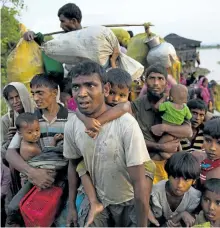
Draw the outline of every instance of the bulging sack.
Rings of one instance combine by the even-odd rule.
[[[127,47],[128,44],[130,40],[130,35],[125,29],[119,28],[113,28],[111,29],[117,38],[120,44],[121,44],[126,47]]]
[[[149,65],[155,64],[157,62],[161,64],[163,66],[167,68],[171,67],[173,62],[178,60],[177,57],[175,49],[172,44],[165,42],[164,42],[159,45],[151,49],[150,50],[147,56],[147,61]]]
[[[131,39],[129,43],[127,48],[127,52],[126,54],[132,58],[137,61],[145,67],[147,67],[147,60],[146,58],[148,54],[149,49],[145,41],[147,38],[147,34],[145,33],[140,33],[142,34],[138,34]]]
[[[131,76],[133,81],[139,79],[142,75],[144,71],[144,66],[140,64],[140,63],[128,56],[122,53],[121,52],[118,61],[118,67],[128,72]]]
[[[39,46],[38,45],[35,41],[26,41],[22,38],[18,43],[16,47],[10,54],[7,60],[7,74],[8,82],[20,82],[24,83],[27,87],[29,87],[29,83],[32,78],[37,74],[43,73],[44,69],[41,51]]]
[[[112,54],[115,47],[119,48],[119,43],[117,38],[111,30],[111,29],[101,26],[92,26],[79,30],[62,34],[58,37],[52,40],[45,43],[42,47],[46,55],[62,63],[73,65],[75,65],[80,62],[84,60],[88,60],[89,59],[100,64],[101,65],[106,68],[109,67],[109,58]]]

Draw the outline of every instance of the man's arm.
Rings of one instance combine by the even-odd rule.
[[[184,125],[178,126],[174,126],[166,124],[165,125],[165,132],[174,136],[178,138],[186,138],[191,137],[193,133],[192,131],[191,124],[187,123],[182,124]]]
[[[117,47],[113,49],[113,51],[112,55],[110,59],[111,65],[112,68],[116,68],[117,66],[116,65],[116,61],[120,53],[119,48]]]
[[[69,194],[69,210],[67,218],[67,224],[65,225],[71,226],[72,221],[74,224],[74,226],[77,226],[77,216],[76,203],[75,205],[76,200],[78,183],[79,183],[79,178],[77,173],[76,170],[77,165],[79,161],[75,159],[71,159],[69,160],[68,171],[68,176]]]
[[[16,134],[13,138],[6,153],[6,159],[11,166],[20,172],[21,172],[28,176],[28,179],[30,179],[34,185],[35,185],[41,188],[45,188],[49,187],[53,184],[54,180],[54,178],[50,175],[54,175],[54,171],[50,170],[33,168],[26,163],[20,155],[19,152],[20,142],[20,138],[18,134]]]
[[[175,126],[167,124],[158,124],[151,127],[151,131],[152,131],[154,135],[161,136],[165,132],[175,137],[180,138],[187,138],[191,137],[193,133],[192,131],[191,124],[187,122],[180,126]]]
[[[158,160],[158,159],[160,160],[161,158],[167,160],[175,151],[179,144],[179,140],[174,140],[169,142],[163,143],[158,143],[147,140],[145,140],[145,142],[147,146],[149,152],[151,156],[151,159]],[[151,152],[152,151],[154,152]],[[169,155],[170,153],[170,156]]]
[[[147,217],[149,210],[149,199],[152,186],[152,181],[148,176],[146,180],[145,176],[145,172],[144,165],[137,165],[139,166],[128,167],[128,171],[133,185],[134,191],[135,206],[137,218],[137,226],[140,227],[146,227],[147,225]]]

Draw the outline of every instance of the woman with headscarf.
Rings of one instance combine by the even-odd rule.
[[[201,96],[202,98],[208,106],[209,106],[211,99],[211,98],[208,86],[208,79],[204,76],[202,77],[200,77],[200,79],[198,83],[198,86],[201,90]]]
[[[19,82],[12,82],[5,86],[3,90],[3,96],[8,106],[8,113],[5,114],[1,119],[1,143],[2,141],[1,154],[2,158],[6,165],[8,165],[6,161],[5,160],[5,155],[9,145],[12,139],[16,132],[15,121],[19,114],[26,112],[34,112],[34,105],[31,98],[29,93],[25,85]],[[19,190],[20,184],[19,175],[13,171],[15,170],[11,168],[12,178],[12,195],[17,194],[15,193]]]
[[[15,123],[16,119],[18,115],[24,112],[34,112],[34,106],[29,93],[25,85],[19,82],[12,82],[5,86],[3,90],[3,96],[8,106],[8,113],[7,113],[1,118],[2,130],[1,134],[2,140],[2,156],[4,159],[4,153],[8,146],[12,138],[16,132]]]

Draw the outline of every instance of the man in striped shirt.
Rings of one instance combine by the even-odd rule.
[[[206,103],[202,100],[198,99],[191,99],[187,104],[190,110],[192,115],[191,124],[193,132],[193,133],[192,137],[181,140],[181,144],[183,152],[184,151],[199,151],[203,150],[203,144],[204,140],[203,133],[203,129],[204,125],[203,125],[207,111],[207,107]]]
[[[37,110],[36,108],[35,113],[38,117],[40,124],[40,129],[41,133],[40,140],[40,144],[41,148],[48,147],[51,143],[55,134],[64,134],[64,126],[68,119],[74,113],[69,113],[67,109],[62,106],[61,104],[57,103],[56,99],[58,91],[58,84],[54,81],[52,77],[45,74],[40,74],[33,77],[30,83],[31,91],[34,100],[36,104]],[[26,161],[23,160],[19,153],[21,138],[17,133],[12,140],[9,146],[6,154],[6,158],[10,165],[20,172],[21,172],[28,176],[29,179],[31,179],[33,184],[42,189],[50,187],[54,183],[54,178],[51,170],[34,168],[29,166]]]

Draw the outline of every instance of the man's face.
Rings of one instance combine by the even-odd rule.
[[[213,138],[209,135],[204,135],[204,146],[207,156],[210,160],[215,160],[220,159],[220,138],[218,139]]]
[[[79,24],[76,19],[70,19],[66,18],[62,13],[59,17],[60,23],[60,27],[66,32],[74,31],[78,29],[79,25]]]
[[[40,126],[38,121],[34,121],[33,123],[23,123],[21,128],[20,130],[20,134],[21,134],[23,139],[28,142],[34,143],[38,141],[40,137]]]
[[[9,91],[8,98],[9,99],[7,99],[9,103],[9,104],[13,110],[19,113],[22,113],[24,110],[20,97],[16,89],[14,90],[10,92]]]
[[[206,190],[204,194],[203,195],[201,204],[204,212],[205,217],[210,221],[214,221],[213,222],[220,220],[220,195],[210,191]]]
[[[106,103],[111,106],[114,106],[120,103],[126,102],[128,101],[129,93],[130,93],[129,88],[125,86],[122,88],[120,88],[116,85],[112,86],[111,87],[110,92],[108,97],[106,99]]]
[[[206,113],[205,110],[196,109],[192,109],[190,110],[192,115],[191,122],[193,128],[197,128],[202,124],[203,124],[205,117]]]
[[[57,89],[53,89],[43,86],[34,86],[31,88],[31,92],[34,100],[37,106],[37,108],[42,109],[46,109],[51,106],[55,104],[56,104]]]
[[[77,103],[79,109],[81,113],[91,117],[96,116],[105,104],[105,99],[109,94],[110,87],[108,83],[107,84],[103,86],[101,82],[98,74],[94,73],[94,74],[88,76],[84,75],[80,76],[77,77],[72,79],[72,91],[73,97]]]
[[[151,93],[152,94],[156,96],[159,96],[164,93],[165,89],[167,85],[167,83],[166,79],[162,74],[158,73],[152,73],[147,77],[146,82],[148,89]]]
[[[185,179],[181,177],[177,177],[175,178],[171,176],[169,178],[170,189],[173,194],[177,196],[182,196],[187,192],[194,182],[195,181],[191,179],[185,180]]]

